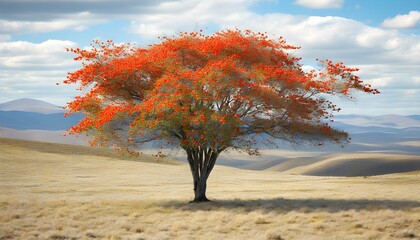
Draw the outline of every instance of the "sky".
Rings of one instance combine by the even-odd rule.
[[[158,36],[171,36],[181,32],[202,30],[208,35],[220,30],[237,28],[265,32],[274,37],[283,36],[286,42],[302,47],[293,54],[301,58],[305,69],[318,68],[315,59],[330,59],[334,61],[341,61],[350,66],[360,68],[358,74],[366,83],[370,83],[382,92],[378,95],[355,94],[357,101],[349,102],[339,99],[331,99],[342,108],[341,114],[356,114],[375,115],[394,114],[407,115],[420,114],[420,0],[206,0],[33,0],[0,0],[0,103],[20,98],[34,98],[62,106],[78,94],[76,85],[69,86],[60,84],[65,78],[67,73],[80,68],[80,63],[73,61],[73,54],[65,51],[67,47],[86,48],[94,39],[105,40],[111,39],[118,43],[134,41],[139,47],[159,42]]]

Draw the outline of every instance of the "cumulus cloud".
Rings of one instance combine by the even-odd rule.
[[[23,97],[28,97],[42,99],[61,99],[58,103],[62,104],[66,101],[70,100],[70,97],[75,95],[75,91],[71,88],[61,85],[57,86],[56,83],[65,79],[67,72],[77,68],[78,65],[73,61],[71,54],[65,51],[65,47],[75,47],[77,44],[71,41],[49,40],[39,43],[33,43],[24,41],[10,42],[0,42],[0,85],[1,93],[0,100],[1,102],[12,99]]]
[[[122,0],[118,1],[108,0],[58,0],[54,1],[50,0],[2,0],[0,3],[0,15],[2,19],[6,19],[18,21],[49,21],[53,19],[70,18],[77,14],[85,12],[91,13],[93,17],[99,16],[101,18],[105,16],[110,17],[131,15],[140,14],[152,11],[162,3],[172,0],[136,1],[138,0]]]
[[[65,19],[56,19],[52,21],[22,21],[0,20],[0,33],[10,35],[15,34],[26,33],[42,33],[63,30],[65,29],[82,30],[89,26],[103,22],[106,20],[100,19],[91,19],[91,14],[84,12],[85,13],[74,14],[73,18]]]
[[[420,92],[419,70],[420,62],[420,36],[405,34],[396,30],[369,26],[361,22],[340,17],[301,16],[281,13],[259,14],[251,11],[251,7],[257,0],[237,0],[227,1],[223,0],[205,1],[194,0],[172,1],[142,1],[126,0],[119,2],[108,0],[93,0],[81,2],[67,0],[50,2],[57,7],[55,11],[34,6],[39,3],[48,1],[22,0],[8,0],[0,2],[0,40],[7,41],[8,35],[25,32],[54,31],[58,29],[82,29],[96,23],[114,18],[122,18],[131,20],[130,31],[149,41],[163,35],[171,35],[181,31],[190,31],[202,29],[210,33],[216,30],[229,28],[250,29],[284,37],[291,44],[301,46],[301,50],[296,50],[295,55],[303,57],[305,69],[318,68],[315,58],[326,58],[360,68],[360,77],[380,88],[383,93],[373,98],[361,97],[361,101],[374,101],[382,106],[391,98],[411,89]],[[64,51],[64,47],[75,46],[75,42],[50,40],[38,44],[26,42],[0,42],[0,87],[2,94],[0,101],[8,94],[16,98],[23,94],[27,97],[48,96],[52,99],[74,95],[69,89],[54,84],[65,78],[66,72],[76,68],[71,56]],[[314,7],[323,7],[342,6],[343,1],[311,1]],[[16,9],[5,10],[2,6],[6,1]],[[29,3],[29,7],[18,10],[22,3]],[[310,6],[307,1],[300,0],[301,5]],[[415,11],[403,16],[412,16],[419,13]],[[32,6],[34,9],[33,14],[29,14]],[[409,108],[410,97],[406,101]],[[17,93],[22,90],[26,93]]]
[[[250,29],[283,36],[291,44],[303,47],[294,53],[298,56],[302,56],[305,65],[304,69],[318,68],[314,58],[327,59],[335,61],[342,61],[348,65],[362,69],[358,73],[365,82],[370,83],[375,87],[379,88],[382,94],[373,96],[355,95],[360,100],[355,103],[349,103],[338,101],[339,106],[343,106],[344,114],[358,113],[363,114],[411,114],[420,112],[420,106],[413,104],[419,101],[420,97],[413,94],[409,96],[403,94],[408,90],[415,90],[420,93],[420,83],[416,76],[420,76],[420,57],[420,36],[414,35],[409,35],[390,29],[383,29],[369,26],[361,22],[349,19],[329,16],[325,17],[313,16],[300,16],[276,13],[272,14],[253,14],[252,17],[235,22],[226,23],[223,27],[237,27],[241,29]]]
[[[388,18],[383,21],[382,26],[386,28],[415,28],[417,27],[419,22],[420,22],[420,12],[418,11],[411,11],[407,14],[402,15],[398,15],[392,18]]]
[[[418,76],[414,76],[412,77],[412,81],[416,82],[414,83],[419,83],[420,85],[420,75]]]
[[[255,14],[249,18],[223,25],[225,27],[237,27],[241,29],[252,29],[282,36],[290,43],[303,47],[296,53],[308,58],[329,58],[333,60],[342,60],[351,64],[366,64],[383,63],[391,66],[400,65],[407,65],[419,64],[419,60],[417,56],[420,54],[420,37],[415,35],[405,35],[396,31],[377,28],[368,26],[363,23],[354,20],[338,17],[333,17],[329,16],[325,17],[312,16],[306,17],[278,13],[262,15]]]
[[[336,8],[340,8],[343,6],[344,0],[316,0],[318,1],[310,0],[295,0],[295,4],[305,7],[310,8],[317,9]]]
[[[58,1],[44,0],[2,0],[0,4],[0,39],[8,39],[11,34],[32,33],[41,33],[67,29],[82,30],[96,24],[105,22],[114,19],[124,19],[132,21],[130,32],[138,34],[145,38],[151,39],[164,34],[173,34],[181,31],[214,28],[222,23],[241,20],[250,17],[249,6],[259,0],[232,0],[228,1],[222,0],[203,1],[197,0],[164,0],[148,1],[126,0],[117,1],[109,0],[88,0],[82,1],[62,0]]]
[[[43,67],[44,66],[69,66],[69,60],[64,60],[66,55],[65,48],[70,47],[74,47],[75,43],[71,41],[53,40],[48,40],[38,44],[24,41],[10,42],[0,42],[0,68],[7,67],[15,67],[20,70],[24,70],[29,66]]]
[[[122,18],[126,19],[140,14],[151,13],[158,9],[160,4],[171,0],[142,1],[132,0],[123,0],[119,1],[107,0],[74,0],[76,1],[68,0],[53,1],[45,0],[2,0],[0,3],[0,41],[9,39],[11,34],[34,33],[42,33],[61,30],[72,29],[78,31],[84,30],[90,26],[115,18]]]
[[[134,17],[130,29],[132,33],[138,34],[145,38],[152,39],[162,35],[170,35],[175,34],[181,31],[190,31],[202,29],[212,28],[216,25],[216,29],[225,24],[231,22],[235,23],[253,17],[253,15],[248,8],[256,0],[233,0],[229,1],[221,0],[206,1],[188,0],[183,1],[165,2],[159,5],[159,11],[152,11],[148,13],[138,15]]]

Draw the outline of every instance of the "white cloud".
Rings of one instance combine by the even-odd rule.
[[[388,18],[383,21],[382,26],[386,28],[413,28],[417,27],[420,20],[420,12],[418,11],[411,11],[407,14],[403,15],[398,15],[392,18]]]
[[[388,40],[388,39],[394,35],[394,33],[380,29],[371,27],[365,27],[359,31],[355,39],[357,44],[361,46],[362,47],[369,48],[373,48],[383,46]]]
[[[413,82],[420,84],[420,75],[418,76],[413,76],[412,79]]]
[[[394,97],[409,89],[415,89],[420,93],[420,82],[413,81],[413,77],[420,76],[420,57],[420,36],[414,35],[406,35],[396,30],[371,27],[355,20],[337,17],[319,17],[311,16],[307,17],[276,13],[263,15],[255,14],[251,17],[241,21],[228,23],[223,27],[237,27],[241,29],[250,29],[283,36],[290,44],[302,46],[295,53],[298,57],[303,57],[303,62],[307,71],[311,68],[307,65],[317,66],[314,60],[318,58],[323,59],[327,58],[336,61],[342,61],[347,65],[361,69],[358,73],[361,79],[379,89],[383,94],[372,96],[356,95],[360,102],[365,108],[361,108],[361,105],[339,103],[344,109],[350,108],[343,113],[360,113],[377,114],[390,113],[397,110],[389,108],[389,101],[395,101],[389,97]],[[398,114],[410,114],[420,111],[416,95],[409,95],[403,102],[394,104],[398,109]]]
[[[347,64],[361,69],[360,74],[361,78],[379,88],[384,93],[378,96],[360,97],[361,103],[365,100],[385,106],[390,97],[394,97],[410,89],[420,92],[420,69],[420,35],[408,35],[394,29],[372,27],[358,21],[340,17],[301,16],[281,13],[259,14],[252,12],[250,6],[257,0],[234,0],[230,1],[220,0],[209,1],[191,0],[181,1],[157,1],[139,11],[142,5],[133,0],[131,9],[115,7],[115,13],[104,7],[100,13],[88,10],[70,14],[63,13],[49,21],[40,17],[25,21],[21,19],[0,20],[0,40],[7,41],[8,35],[25,32],[40,32],[68,29],[82,30],[97,22],[122,16],[131,21],[130,30],[148,41],[155,40],[157,36],[172,35],[182,31],[192,31],[202,29],[210,34],[216,30],[229,28],[250,29],[284,37],[291,44],[300,46],[303,48],[295,51],[296,56],[303,57],[305,69],[310,70],[312,66],[316,66],[315,58],[330,59],[334,61],[342,61]],[[73,42],[51,40],[38,44],[27,42],[0,42],[0,88],[2,92],[0,99],[4,98],[4,93],[10,96],[17,95],[19,89],[28,94],[48,96],[52,99],[58,99],[62,96],[71,96],[74,92],[69,89],[54,85],[64,79],[67,72],[77,68],[71,56],[63,50],[67,46],[76,46]],[[341,7],[344,1],[311,1],[312,7]],[[412,109],[419,106],[407,99],[404,107]],[[412,19],[418,12],[406,14]],[[309,1],[295,1],[302,4]],[[109,13],[109,18],[101,17]],[[105,3],[112,4],[110,0]],[[411,26],[411,23],[403,26]]]
[[[417,94],[418,90],[414,89],[407,89],[409,90],[405,90],[404,93],[408,95]]]
[[[341,8],[344,2],[344,0],[301,0],[295,0],[295,4],[308,8],[318,9],[333,8]]]
[[[134,16],[131,26],[131,32],[138,34],[145,38],[154,39],[158,36],[175,34],[181,31],[192,31],[202,29],[217,27],[218,28],[224,24],[232,22],[236,23],[253,16],[248,7],[257,0],[233,0],[229,1],[221,0],[206,1],[190,0],[184,0],[186,1],[164,2],[157,6],[155,10],[148,13],[141,14]]]
[[[316,70],[316,68],[310,65],[304,65],[303,64],[302,69],[304,72],[309,72],[313,70]]]
[[[390,84],[389,83],[394,79],[390,76],[383,76],[385,77],[373,78],[369,79],[369,82],[374,86],[378,88],[381,88],[386,86]]]
[[[11,36],[7,34],[0,34],[0,43],[2,41],[6,41],[10,40]]]
[[[131,32],[138,34],[146,38],[151,39],[164,34],[171,35],[180,31],[204,29],[227,22],[238,21],[249,16],[249,6],[259,0],[232,0],[228,1],[222,0],[203,1],[197,0],[184,0],[180,1],[166,0],[147,1],[127,0],[116,1],[108,0],[90,0],[83,3],[74,3],[70,0],[44,2],[44,4],[38,4],[34,1],[6,0],[0,3],[0,34],[8,38],[11,34],[32,33],[42,33],[68,29],[72,29],[78,31],[82,31],[93,25],[100,23],[110,19],[124,19],[132,21]],[[6,7],[11,10],[5,11]]]
[[[33,33],[42,33],[63,30],[68,29],[72,29],[78,31],[84,30],[89,26],[104,22],[105,20],[95,17],[91,14],[87,12],[82,12],[73,15],[69,18],[55,19],[51,21],[27,21],[5,20],[0,19],[0,34],[6,37],[2,37],[8,39],[12,34]]]
[[[5,67],[12,68],[16,68],[24,70],[28,67],[39,67],[58,66],[65,67],[72,65],[69,59],[69,54],[67,54],[65,48],[68,47],[76,47],[75,43],[70,41],[52,40],[48,40],[38,44],[24,41],[10,42],[0,42],[0,69]]]
[[[65,50],[66,47],[76,47],[75,43],[70,41],[50,40],[39,43],[33,43],[24,41],[10,42],[0,42],[0,86],[1,92],[0,101],[4,101],[24,97],[43,99],[49,98],[54,99],[63,99],[58,104],[64,104],[65,101],[69,101],[71,96],[75,96],[74,86],[69,87],[61,85],[57,86],[56,83],[64,80],[68,71],[71,71],[77,68],[78,64],[73,61],[73,55]]]
[[[405,35],[397,31],[377,28],[368,26],[360,22],[354,20],[338,17],[323,17],[311,16],[307,17],[276,13],[263,15],[255,14],[246,19],[239,21],[224,24],[223,27],[236,27],[242,29],[252,29],[256,31],[261,31],[282,36],[291,44],[301,46],[301,50],[297,51],[298,55],[311,58],[329,58],[333,60],[341,60],[356,65],[361,64],[386,63],[390,65],[420,64],[420,60],[418,57],[420,53],[420,36],[412,35]]]

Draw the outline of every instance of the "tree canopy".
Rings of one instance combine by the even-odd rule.
[[[95,41],[89,49],[68,49],[76,54],[75,60],[82,61],[82,68],[69,74],[64,82],[68,84],[78,83],[83,93],[68,104],[69,113],[82,111],[87,115],[79,124],[71,128],[72,133],[92,133],[95,138],[92,143],[105,145],[128,146],[122,143],[140,143],[155,140],[162,140],[186,150],[194,181],[194,190],[199,187],[200,178],[207,178],[221,152],[228,148],[242,149],[254,154],[254,145],[262,141],[271,142],[275,139],[296,143],[319,144],[326,140],[341,143],[348,141],[347,133],[333,128],[329,123],[333,113],[340,110],[326,96],[333,95],[350,99],[353,92],[358,91],[375,94],[379,92],[368,84],[364,84],[355,73],[359,69],[347,67],[341,62],[335,63],[329,60],[319,60],[319,70],[303,71],[299,58],[293,55],[299,47],[288,45],[283,38],[269,38],[266,33],[256,33],[251,31],[227,30],[208,36],[200,32],[182,33],[174,37],[162,37],[161,42],[144,47],[139,47],[132,44],[116,44],[111,41],[101,42]]]

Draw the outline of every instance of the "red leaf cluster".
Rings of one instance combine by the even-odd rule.
[[[328,60],[321,60],[322,69],[316,71],[304,72],[298,58],[293,56],[292,51],[299,48],[287,44],[283,38],[271,39],[264,33],[256,33],[249,30],[225,30],[206,37],[201,32],[181,33],[175,37],[162,37],[160,43],[144,47],[139,47],[129,44],[116,44],[111,41],[101,42],[95,40],[90,49],[68,49],[76,54],[75,60],[82,61],[82,68],[69,74],[63,83],[70,84],[78,83],[86,94],[77,97],[67,105],[70,112],[86,112],[86,118],[71,129],[72,133],[90,132],[96,130],[113,135],[111,124],[128,119],[130,140],[137,137],[149,137],[153,131],[153,137],[166,139],[172,143],[177,142],[181,147],[196,146],[204,146],[216,149],[224,149],[228,147],[243,147],[247,149],[256,141],[256,133],[293,142],[299,139],[311,140],[317,144],[324,139],[338,142],[347,138],[347,134],[332,128],[327,122],[333,112],[340,110],[334,104],[325,99],[326,95],[350,96],[351,92],[356,90],[375,94],[380,92],[363,83],[355,73],[359,69],[346,67],[343,63],[334,63]]]

